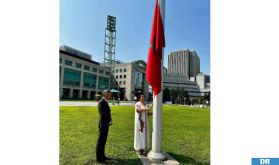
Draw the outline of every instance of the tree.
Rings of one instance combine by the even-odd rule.
[[[186,103],[187,105],[191,105],[191,100],[189,98],[189,92],[187,90],[185,91]]]
[[[185,94],[185,96],[188,101],[189,99],[189,93],[186,89]]]
[[[177,92],[177,97],[181,97],[181,91],[179,87],[176,87],[175,91]]]
[[[185,89],[182,87],[180,87],[181,97],[185,97]]]
[[[168,87],[166,87],[163,92],[163,102],[170,101],[171,100],[170,97],[170,91]]]
[[[172,88],[171,93],[172,103],[175,104],[175,102],[178,96],[178,93],[176,89]]]

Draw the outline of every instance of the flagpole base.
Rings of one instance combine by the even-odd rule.
[[[152,151],[150,151],[147,156],[151,161],[158,162],[166,160],[166,155],[165,155],[162,153],[156,153]]]

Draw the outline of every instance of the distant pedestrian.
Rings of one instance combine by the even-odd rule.
[[[118,97],[117,102],[119,106],[120,103],[120,97]]]
[[[179,104],[179,97],[177,97],[176,100],[176,105]]]

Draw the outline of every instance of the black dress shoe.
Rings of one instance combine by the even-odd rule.
[[[105,160],[112,160],[112,158],[106,157],[105,156]]]

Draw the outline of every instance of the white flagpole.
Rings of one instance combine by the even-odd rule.
[[[164,50],[162,47],[162,52],[161,71],[162,80],[161,85],[161,92],[155,96],[154,94],[153,97],[153,121],[152,140],[152,149],[148,154],[148,156],[151,160],[156,161],[161,161],[166,159],[166,156],[161,152],[161,148],[162,130],[162,101],[163,81],[163,64]],[[165,0],[159,0],[160,12],[163,24],[163,27],[165,27]]]

